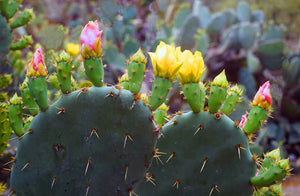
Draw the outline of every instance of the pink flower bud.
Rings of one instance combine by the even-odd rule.
[[[47,68],[44,62],[44,61],[41,48],[38,48],[33,55],[32,59],[29,62],[27,72],[27,76],[30,77],[36,77],[41,76],[46,77],[47,75]]]
[[[95,21],[89,21],[89,22],[84,28],[81,33],[81,53],[82,57],[86,59],[86,58],[97,57],[101,57],[102,53],[102,51],[101,36],[103,31],[99,31],[99,28],[97,20]]]
[[[245,125],[247,121],[247,116],[248,115],[244,114],[241,119],[240,124],[239,122],[239,127],[243,129],[243,128]]]
[[[255,96],[253,100],[253,105],[258,106],[267,110],[269,110],[270,107],[272,103],[272,98],[270,90],[270,85],[269,81],[267,81],[260,87]]]

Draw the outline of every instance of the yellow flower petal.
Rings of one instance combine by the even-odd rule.
[[[180,70],[179,71],[179,79],[183,85],[185,83],[190,83],[190,82],[194,83],[198,83],[205,70],[204,68],[204,64],[201,52],[196,51],[194,55],[193,54],[191,51],[187,50],[186,50],[182,53],[181,57],[183,64]]]
[[[179,46],[175,50],[174,44],[168,45],[163,42],[159,42],[161,43],[157,46],[155,53],[149,53],[152,63],[154,71],[154,75],[157,76],[165,78],[174,79],[177,75],[178,71],[182,65],[181,60],[181,51]]]

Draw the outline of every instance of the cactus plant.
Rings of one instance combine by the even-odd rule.
[[[102,58],[101,33],[96,22],[91,22],[83,29],[81,37],[82,45],[81,51],[87,76],[95,86],[86,87],[71,93],[70,82],[71,62],[63,51],[57,61],[58,78],[63,95],[51,106],[46,95],[46,85],[47,68],[44,62],[41,49],[37,49],[28,67],[27,74],[30,93],[40,108],[40,112],[34,118],[24,134],[20,133],[18,150],[11,174],[10,192],[17,195],[84,195],[130,195],[143,191],[149,191],[144,195],[161,194],[165,195],[198,194],[211,195],[220,190],[220,195],[234,194],[239,195],[250,195],[254,192],[251,183],[258,188],[269,186],[282,179],[289,174],[288,160],[283,160],[275,153],[269,153],[266,157],[267,171],[261,169],[259,174],[263,176],[271,176],[267,181],[260,176],[254,177],[256,170],[256,157],[251,154],[248,144],[253,132],[257,131],[270,111],[271,98],[269,82],[259,90],[252,103],[249,115],[244,115],[240,124],[234,122],[226,115],[232,112],[241,95],[239,87],[233,87],[228,90],[229,85],[224,71],[211,82],[208,106],[204,108],[205,104],[206,90],[200,79],[205,69],[201,52],[181,51],[179,47],[161,42],[154,53],[150,53],[155,78],[152,85],[152,91],[149,100],[139,93],[144,72],[146,60],[141,50],[132,55],[128,68],[128,74],[121,80],[125,89],[117,85],[108,87],[104,84]],[[192,111],[184,114],[180,113],[163,126],[167,107],[159,107],[165,100],[177,75],[183,86],[183,90]],[[166,162],[165,167],[154,166],[147,172],[160,171],[155,176],[157,186],[150,191],[148,184],[135,189],[145,176],[147,181],[154,183],[152,174],[146,173],[150,167],[152,159]],[[13,118],[20,117],[20,100],[15,96],[11,101],[9,116],[14,129],[18,128]],[[235,183],[228,182],[228,178],[237,179]],[[164,152],[170,156],[163,159]],[[87,38],[86,31],[93,35]],[[155,148],[157,138],[160,142]],[[276,172],[280,172],[280,176],[276,176]],[[272,156],[277,156],[274,161]],[[256,111],[259,117],[255,117]]]
[[[248,131],[250,126],[254,130],[260,129],[255,124],[261,125],[262,121],[255,116],[251,115],[252,111],[256,111],[258,116],[269,110],[270,104],[270,98],[269,83],[266,83],[257,93],[252,103],[252,107],[248,116],[244,115],[240,123],[235,122],[220,111],[220,107],[223,109],[228,102],[225,99],[222,108],[220,104],[212,108],[204,109],[199,112],[190,112],[177,115],[160,129],[161,135],[153,155],[156,161],[145,176],[145,182],[136,189],[136,194],[147,195],[252,195],[255,189],[260,189],[255,194],[264,193],[268,193],[273,189],[264,188],[276,183],[289,174],[290,170],[288,164],[288,159],[281,159],[279,155],[279,149],[266,154],[260,169],[255,169],[260,165],[255,154],[252,155],[249,149],[249,142],[248,137],[251,138],[252,132]],[[226,78],[224,72],[217,76],[214,81],[215,85],[222,84],[226,85]],[[213,102],[218,103],[223,100],[222,96],[213,97],[209,96],[208,104]],[[231,99],[232,92],[229,88],[227,100]],[[227,92],[227,87],[223,86],[222,88]],[[256,170],[260,174],[255,176]],[[225,180],[226,179],[231,179],[231,181]]]

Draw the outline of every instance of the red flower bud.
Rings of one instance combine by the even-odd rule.
[[[270,90],[270,85],[269,81],[267,81],[260,87],[255,96],[253,100],[253,105],[258,106],[267,110],[269,110],[270,107],[272,103],[272,98]]]
[[[95,21],[89,21],[89,22],[84,28],[81,33],[81,54],[83,58],[100,57],[101,57],[102,53],[102,49],[101,36],[103,31],[99,31],[99,28],[97,20]]]
[[[47,68],[44,62],[44,61],[41,48],[38,48],[35,52],[32,58],[29,62],[27,72],[27,76],[30,77],[36,77],[41,76],[46,77],[47,75]]]

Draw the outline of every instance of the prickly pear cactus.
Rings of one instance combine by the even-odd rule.
[[[241,129],[236,126],[232,120],[225,115],[218,113],[213,114],[207,111],[202,111],[198,113],[191,112],[176,116],[161,129],[162,135],[157,145],[158,152],[157,153],[158,164],[153,163],[153,169],[150,169],[149,173],[154,176],[156,186],[148,182],[144,187],[139,187],[136,193],[142,195],[239,195],[250,195],[253,191],[250,181],[251,177],[255,175],[256,165],[249,150],[248,139]],[[153,194],[144,194],[148,192]],[[141,192],[138,191],[143,188]]]
[[[41,48],[37,49],[32,59],[29,63],[27,72],[28,82],[22,85],[22,92],[27,108],[34,107],[40,107],[40,112],[33,119],[25,134],[19,134],[19,144],[15,162],[11,176],[11,193],[19,195],[129,195],[142,179],[152,160],[152,153],[157,137],[157,133],[151,109],[136,95],[129,91],[117,86],[113,87],[100,86],[103,82],[103,75],[98,71],[103,69],[101,57],[102,53],[100,38],[96,21],[89,23],[81,34],[83,48],[82,53],[86,66],[89,71],[88,76],[97,87],[83,88],[72,93],[71,83],[72,59],[63,51],[57,60],[57,68],[59,83],[63,95],[50,106],[47,95],[47,68],[44,62]],[[143,69],[138,71],[138,64],[130,78],[134,84],[128,88],[134,92],[139,91],[144,73]],[[86,39],[86,33],[92,33],[98,34],[97,40]],[[143,52],[140,51],[131,59],[138,62]],[[11,114],[12,117],[18,116],[14,104]],[[91,47],[91,40],[100,48]],[[37,106],[31,105],[32,98],[36,101]],[[15,126],[14,120],[10,118],[11,124]],[[31,111],[34,115],[36,111]]]
[[[27,118],[25,126],[21,125],[22,102],[16,95],[11,101],[9,112],[10,122],[14,130],[18,130],[19,142],[18,150],[11,174],[10,193],[18,195],[135,195],[206,195],[251,195],[255,188],[263,192],[271,191],[267,187],[277,183],[289,174],[288,159],[282,160],[277,152],[271,152],[265,156],[262,169],[257,170],[258,159],[249,151],[249,140],[254,132],[258,130],[269,114],[272,101],[269,82],[265,83],[254,97],[249,114],[243,115],[240,123],[234,122],[227,116],[233,111],[236,103],[240,101],[241,91],[237,86],[230,87],[224,71],[213,80],[208,91],[207,86],[200,81],[205,69],[203,58],[200,52],[183,51],[178,47],[160,42],[155,52],[149,53],[152,63],[155,78],[152,85],[152,91],[149,98],[140,92],[147,60],[141,49],[131,56],[128,71],[120,81],[120,86],[106,86],[103,73],[101,32],[96,20],[86,25],[81,34],[81,51],[87,76],[95,87],[85,87],[72,93],[71,83],[72,61],[63,51],[57,61],[58,82],[63,95],[50,106],[47,95],[47,68],[44,62],[41,48],[37,49],[29,63],[27,72],[28,82],[22,85],[23,93],[26,88],[26,94],[23,99],[29,96],[30,102],[23,101],[29,109],[33,99],[41,111],[33,118]],[[183,93],[192,111],[184,114],[180,112],[166,124],[168,107],[164,103],[177,75],[182,86]],[[156,163],[150,168],[152,157]],[[136,188],[143,179],[146,181]],[[157,147],[155,141],[160,137]]]
[[[248,115],[244,115],[240,123],[232,121],[228,116],[234,109],[236,103],[240,101],[241,91],[237,86],[229,87],[224,71],[215,78],[211,85],[208,101],[208,107],[204,109],[194,109],[198,101],[189,102],[189,99],[195,96],[205,97],[205,93],[201,95],[198,90],[192,89],[189,94],[185,88],[191,88],[193,83],[183,80],[183,75],[189,76],[188,72],[179,70],[179,78],[183,86],[184,94],[193,111],[186,113],[179,113],[171,120],[160,129],[161,135],[156,147],[153,153],[155,160],[152,166],[145,176],[145,182],[138,187],[135,192],[141,195],[241,195],[249,196],[253,194],[254,190],[259,189],[258,195],[270,194],[273,189],[264,188],[277,183],[289,174],[288,159],[281,160],[279,150],[273,151],[265,155],[261,169],[257,171],[257,165],[261,165],[256,155],[252,155],[249,148],[249,139],[254,131],[258,130],[270,110],[270,105],[272,101],[270,95],[269,83],[267,82],[263,85],[257,93],[251,105],[251,109]],[[204,88],[201,84],[199,89]]]

